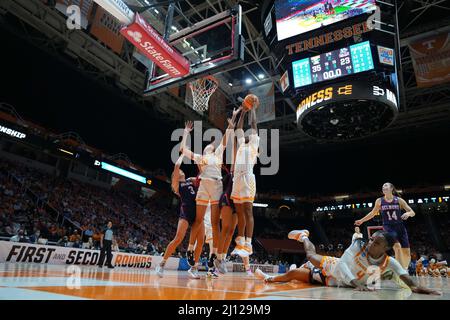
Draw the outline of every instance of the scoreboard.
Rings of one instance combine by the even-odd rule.
[[[294,86],[296,88],[316,83],[370,70],[374,69],[374,65],[371,51],[370,42],[366,41],[326,53],[292,62],[292,67]]]

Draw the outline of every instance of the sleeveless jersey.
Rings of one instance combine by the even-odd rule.
[[[392,202],[390,202],[386,201],[384,197],[381,198],[381,204],[380,213],[382,217],[383,225],[401,224],[403,223],[401,217],[402,213],[398,197],[394,196]]]
[[[196,203],[195,201],[197,193],[197,189],[198,189],[191,180],[187,180],[184,182],[180,182],[179,185],[179,192],[181,205],[180,209],[185,212],[196,209]]]

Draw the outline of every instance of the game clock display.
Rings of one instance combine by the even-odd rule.
[[[337,78],[356,73],[362,72],[373,69],[374,65],[371,52],[370,43],[367,41],[364,42],[308,58],[292,62],[292,69],[293,73],[294,87],[297,88],[308,85]]]

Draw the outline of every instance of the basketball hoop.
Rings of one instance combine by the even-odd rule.
[[[190,88],[192,93],[192,108],[196,111],[206,111],[209,106],[209,100],[212,95],[218,87],[218,82],[216,78],[212,76],[206,76],[208,77],[200,78],[188,84]]]

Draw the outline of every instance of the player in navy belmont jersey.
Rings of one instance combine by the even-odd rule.
[[[199,183],[197,178],[194,177],[186,179],[184,173],[180,168],[183,158],[182,154],[177,161],[172,176],[172,191],[180,197],[179,219],[176,234],[173,240],[168,244],[162,261],[156,268],[156,272],[159,277],[163,276],[164,267],[168,259],[184,239],[189,225],[192,225],[196,217],[196,197]],[[189,243],[192,244],[197,240],[197,247],[194,254],[196,263],[199,261],[204,239],[204,226],[202,225],[196,235],[193,239],[192,228]],[[198,279],[199,277],[196,264],[188,271],[190,277]]]
[[[383,185],[382,190],[384,197],[378,198],[372,211],[360,220],[355,221],[355,225],[359,226],[363,223],[370,220],[379,212],[382,217],[384,231],[394,234],[398,242],[393,247],[395,253],[396,261],[397,259],[406,270],[409,265],[411,257],[410,256],[410,246],[407,232],[403,221],[411,217],[415,216],[415,213],[406,202],[406,201],[399,197],[397,191],[392,183],[387,182]],[[407,212],[402,213],[402,209]]]

